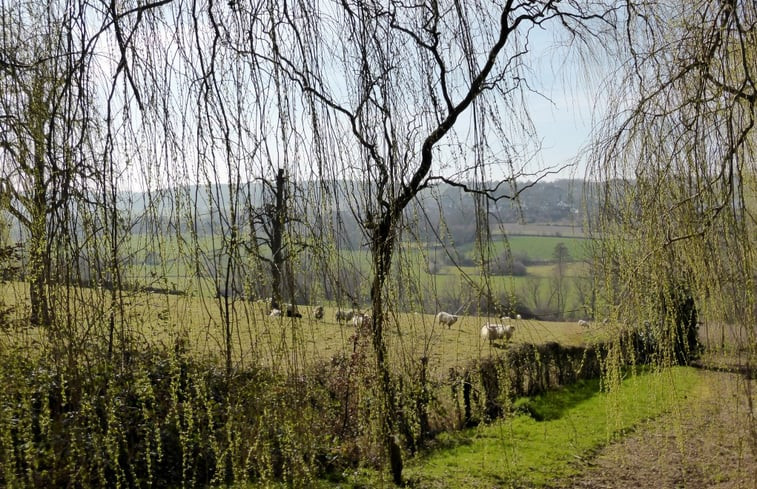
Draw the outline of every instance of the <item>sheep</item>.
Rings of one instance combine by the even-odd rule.
[[[337,322],[347,321],[351,321],[355,314],[354,310],[344,311],[338,309],[335,314],[335,318]]]
[[[516,326],[509,324],[505,325],[500,323],[486,323],[481,329],[481,336],[483,340],[488,340],[490,343],[495,340],[504,339],[508,341],[512,338]]]
[[[319,305],[320,306],[317,306],[314,312],[314,317],[319,320],[323,319],[324,315],[324,310],[323,306]]]
[[[372,326],[372,315],[366,314],[356,313],[352,319],[352,325],[358,328],[362,328],[360,327],[366,328]]]
[[[280,309],[274,308],[270,310],[269,316],[274,317],[279,317],[282,315],[282,311]]]
[[[296,304],[294,304],[288,303],[283,305],[286,307],[285,315],[287,317],[302,318],[302,314],[297,310],[297,308]]]
[[[446,312],[442,311],[437,314],[436,317],[437,321],[441,324],[447,325],[448,329],[458,320],[459,316],[450,314]]]
[[[581,318],[578,322],[578,324],[580,327],[587,328],[587,330],[590,326],[590,322],[582,319]]]
[[[521,314],[517,314],[516,316],[516,320],[521,320],[522,318]]]

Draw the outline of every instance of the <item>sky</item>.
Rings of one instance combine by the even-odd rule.
[[[542,143],[541,160],[544,165],[557,167],[573,162],[590,143],[593,121],[601,120],[605,104],[604,95],[599,88],[601,81],[610,74],[611,67],[607,60],[597,61],[589,68],[592,70],[591,81],[585,75],[586,67],[584,62],[577,59],[575,54],[564,49],[555,47],[555,42],[550,33],[545,31],[533,31],[531,37],[531,64],[534,76],[528,80],[533,88],[543,95],[530,94],[526,97],[532,119]],[[548,180],[559,178],[583,178],[585,174],[584,162],[580,162],[558,175],[549,176]]]
[[[582,65],[570,57],[566,52],[554,49],[555,42],[551,32],[537,29],[531,32],[529,38],[530,51],[528,64],[531,72],[528,78],[529,86],[539,93],[526,94],[527,108],[542,144],[541,150],[537,156],[534,165],[526,170],[532,173],[539,173],[540,169],[561,167],[574,161],[579,152],[588,144],[591,127],[593,106],[596,100],[596,94],[591,87],[580,85]],[[567,178],[583,178],[585,170],[581,166],[574,165],[559,174],[551,175],[546,179]],[[141,186],[146,184],[139,178],[129,186]]]

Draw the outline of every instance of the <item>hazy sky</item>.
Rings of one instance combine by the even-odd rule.
[[[587,80],[585,62],[578,59],[576,53],[563,48],[556,48],[554,38],[546,31],[535,31],[530,34],[533,76],[529,81],[534,90],[544,95],[530,94],[527,99],[531,116],[543,144],[541,154],[542,163],[547,166],[559,166],[571,162],[588,143],[592,126],[592,120],[601,120],[605,94],[599,91],[600,81],[607,76],[611,68],[608,60],[598,61],[591,66],[591,81]],[[551,178],[575,177],[580,178],[584,177],[584,167],[579,165],[573,167],[559,175]]]

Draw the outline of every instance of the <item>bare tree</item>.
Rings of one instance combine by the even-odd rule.
[[[532,135],[526,112],[521,110],[517,96],[525,87],[522,69],[530,30],[549,22],[566,27],[575,40],[587,32],[583,28],[608,14],[606,9],[589,10],[577,2],[506,2],[502,5],[478,2],[470,6],[457,2],[414,5],[357,1],[333,5],[328,13],[298,5],[268,6],[269,28],[250,28],[249,54],[261,63],[271,63],[299,87],[308,101],[313,120],[311,129],[316,152],[358,182],[352,197],[370,249],[373,273],[371,292],[373,318],[371,336],[381,394],[381,432],[395,484],[402,483],[402,458],[396,432],[396,403],[385,338],[389,295],[387,288],[404,211],[421,190],[442,181],[474,193],[483,201],[516,197],[520,190],[514,186],[515,178],[521,174],[519,154],[509,142],[521,134]],[[323,147],[323,132],[329,128],[341,145],[337,153],[328,158],[330,147]],[[253,15],[241,4],[235,4],[235,12]],[[340,20],[337,26],[324,21],[332,16]],[[510,188],[511,192],[493,196],[501,188]]]
[[[290,214],[289,208],[291,196],[291,184],[284,168],[279,168],[272,182],[264,178],[258,178],[264,188],[264,196],[262,205],[257,209],[253,203],[248,203],[248,219],[250,226],[250,241],[246,248],[255,258],[268,264],[271,277],[271,308],[281,308],[282,299],[286,298],[293,304],[295,292],[291,260],[294,253],[306,245],[302,242],[296,241],[294,236],[288,232],[288,226],[301,221]],[[286,278],[288,282],[286,290],[289,296],[285,296],[282,282]]]

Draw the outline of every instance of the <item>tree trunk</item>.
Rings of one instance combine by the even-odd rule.
[[[398,486],[402,485],[402,478],[403,464],[401,449],[396,438],[396,419],[395,394],[391,379],[391,375],[386,360],[386,346],[383,334],[384,320],[383,290],[386,278],[390,270],[394,242],[393,229],[393,217],[387,213],[376,227],[372,237],[372,255],[374,267],[374,276],[371,291],[373,319],[372,324],[372,342],[376,359],[376,364],[380,382],[382,401],[382,410],[380,414],[381,434],[389,459],[393,482]]]
[[[49,326],[50,320],[47,287],[46,288],[50,257],[48,252],[47,219],[47,210],[44,161],[44,136],[36,134],[35,151],[33,156],[34,162],[33,181],[34,183],[30,209],[29,248],[29,272],[30,302],[31,308],[30,321],[33,326]],[[37,133],[41,132],[41,128],[35,126]]]
[[[276,176],[274,188],[274,194],[275,202],[274,207],[270,213],[269,217],[271,225],[271,233],[270,240],[272,257],[271,268],[272,302],[271,307],[276,308],[282,308],[281,300],[282,296],[281,288],[282,276],[286,260],[283,241],[284,229],[287,217],[286,178],[284,169],[280,168]]]

